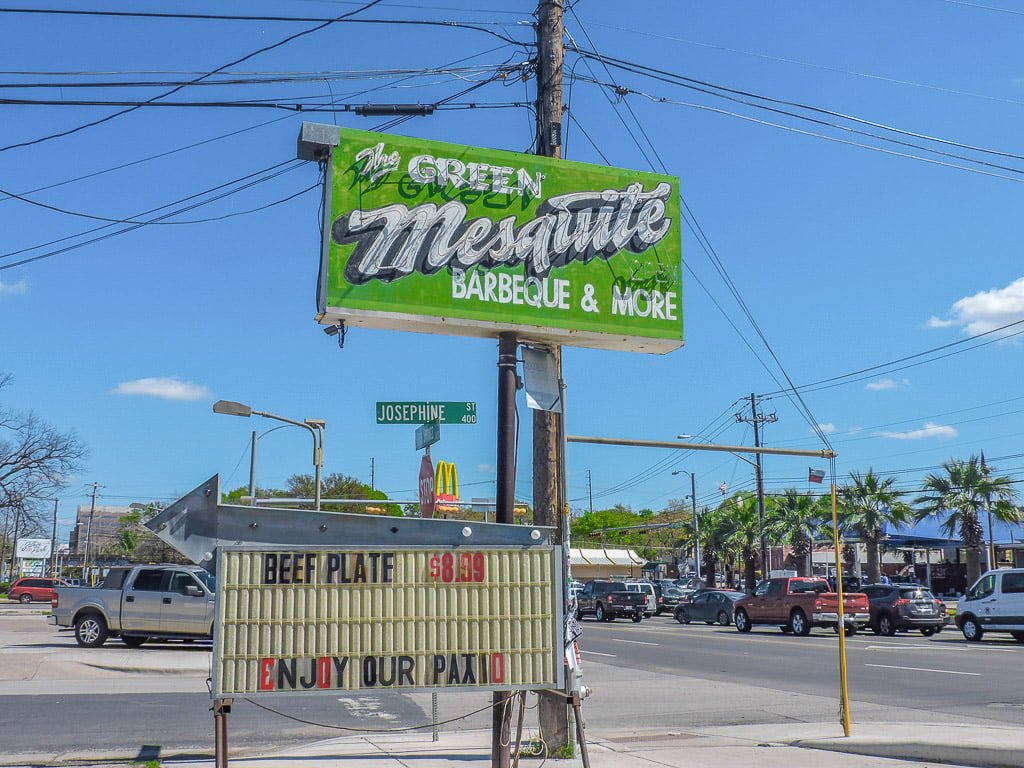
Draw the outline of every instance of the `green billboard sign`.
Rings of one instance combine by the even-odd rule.
[[[319,322],[449,334],[491,337],[512,330],[522,340],[590,347],[664,353],[682,345],[681,258],[678,178],[516,153],[341,128],[328,183],[331,202],[318,308]]]

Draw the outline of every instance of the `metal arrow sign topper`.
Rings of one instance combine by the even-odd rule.
[[[211,572],[215,572],[218,547],[233,545],[338,546],[514,546],[531,547],[551,545],[553,528],[474,522],[455,520],[427,519],[220,504],[219,475],[214,476],[163,510],[145,524],[156,536],[191,560]]]

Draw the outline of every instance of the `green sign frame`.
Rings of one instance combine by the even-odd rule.
[[[679,183],[676,177],[344,128],[333,151],[329,175],[317,319],[320,323],[484,337],[511,331],[522,341],[659,353],[670,352],[683,344]]]
[[[376,424],[381,425],[420,425],[435,421],[441,424],[453,425],[460,424],[477,424],[477,403],[470,401],[378,401],[375,406]]]

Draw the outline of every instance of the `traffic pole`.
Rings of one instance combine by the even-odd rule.
[[[845,737],[849,737],[851,733],[851,720],[849,704],[847,671],[846,638],[844,615],[844,593],[842,580],[841,551],[837,507],[837,487],[833,479],[831,487],[831,494],[833,529],[833,540],[835,551],[837,595],[838,599],[838,618],[840,693],[840,715]]]

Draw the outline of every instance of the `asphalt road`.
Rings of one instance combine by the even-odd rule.
[[[838,687],[838,636],[830,630],[815,629],[807,638],[785,635],[775,626],[757,626],[750,634],[741,634],[732,627],[709,626],[702,623],[681,625],[667,616],[648,619],[638,625],[621,621],[605,624],[584,620],[583,657],[618,667],[644,670],[665,675],[684,675],[731,683],[739,682],[790,692],[835,698]],[[1008,636],[988,634],[981,643],[968,643],[954,627],[947,627],[943,632],[928,639],[914,631],[887,638],[867,632],[847,638],[848,684],[851,701],[883,703],[903,709],[1016,723],[1024,723],[1024,646]]]
[[[582,644],[587,684],[596,690],[585,706],[588,727],[598,734],[664,732],[706,725],[836,721],[838,637],[830,631],[815,630],[810,637],[791,637],[770,626],[742,635],[731,627],[680,625],[665,615],[636,624],[620,621],[604,625],[586,619]],[[858,722],[889,721],[1024,723],[1024,645],[990,634],[981,644],[968,644],[958,632],[949,629],[930,639],[915,633],[886,638],[863,633],[848,639],[850,692],[854,717]],[[5,723],[0,732],[0,755],[83,751],[141,758],[212,754],[212,715],[200,672],[179,680],[192,692],[161,688],[157,677],[152,688],[131,687],[129,678],[96,680],[94,686],[77,685],[75,694],[59,693],[59,680],[39,680],[39,694],[21,688],[18,695],[5,695],[0,681],[0,707]],[[429,694],[359,695],[352,697],[276,697],[271,704],[276,714],[244,701],[237,702],[229,720],[232,754],[249,753],[358,731],[417,726],[430,722]],[[73,639],[10,616],[25,631],[7,633],[6,649],[44,654],[55,663],[74,651]],[[440,720],[461,717],[441,729],[489,727],[488,711],[460,717],[486,707],[489,693],[453,692],[440,695]],[[113,640],[103,652],[84,652],[87,659],[111,656],[121,664],[137,655],[150,661],[171,650],[155,646],[132,651]],[[44,732],[27,725],[32,723],[49,723]],[[334,728],[320,728],[310,723],[331,724]]]

